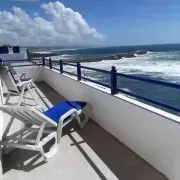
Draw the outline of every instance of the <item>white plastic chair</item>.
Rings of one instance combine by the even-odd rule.
[[[24,149],[36,151],[40,152],[46,161],[54,155],[58,150],[62,133],[62,128],[74,119],[78,120],[77,121],[82,129],[87,123],[89,118],[86,112],[85,117],[83,121],[81,121],[79,115],[84,111],[82,110],[86,107],[86,103],[80,107],[68,105],[69,101],[65,101],[53,107],[44,113],[40,111],[40,108],[27,106],[10,106],[4,105],[0,106],[0,110],[12,116],[5,130],[2,138],[1,145],[7,147],[11,147]],[[13,134],[8,136],[8,133],[13,122],[15,118],[23,122],[25,127],[18,131]],[[54,138],[55,139],[55,143],[48,152],[44,152],[43,147],[48,142]],[[26,136],[33,132],[37,132],[37,137],[34,139],[28,139]],[[58,117],[59,115],[59,122],[55,122],[58,120],[49,118],[48,115],[49,112]],[[66,112],[63,114],[59,114],[60,111]],[[49,126],[54,128],[50,130]],[[43,134],[46,134],[46,137],[43,137]],[[63,110],[64,106],[66,108]]]
[[[36,105],[38,104],[34,95],[34,92],[35,86],[32,86],[33,79],[27,79],[26,77],[26,73],[20,74],[22,75],[18,75],[15,77],[13,76],[10,70],[7,66],[1,66],[0,70],[1,76],[8,90],[8,94],[6,99],[5,104],[7,104],[11,95],[19,95],[18,105],[20,105],[23,100],[23,95],[24,97],[25,92],[29,91],[31,94],[33,98],[36,103]]]

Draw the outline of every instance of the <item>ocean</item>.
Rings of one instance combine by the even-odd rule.
[[[58,59],[65,59],[70,61],[75,58],[87,58],[100,56],[104,56],[113,54],[134,52],[138,50],[145,50],[149,52],[144,55],[138,55],[133,58],[126,58],[118,60],[111,60],[111,59],[98,62],[80,63],[85,66],[97,68],[106,70],[110,70],[112,66],[115,66],[118,72],[126,74],[137,75],[135,76],[143,77],[175,83],[180,84],[180,44],[167,44],[165,45],[153,45],[135,46],[109,47],[93,48],[71,49],[67,49],[65,50],[56,48],[48,50],[50,52],[54,52],[58,55],[51,58],[55,60]],[[170,88],[158,85],[155,85],[147,83],[120,77],[118,77],[118,87],[131,92],[162,102],[166,103],[173,106],[180,107],[180,90]],[[83,75],[94,80],[107,84],[110,84],[110,77],[104,74],[91,71],[83,71]],[[70,71],[75,73],[77,70],[72,67],[66,67],[66,70]]]

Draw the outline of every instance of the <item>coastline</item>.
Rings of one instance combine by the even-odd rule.
[[[69,62],[73,63],[82,62],[99,62],[103,60],[119,60],[123,58],[130,58],[137,57],[139,55],[143,55],[148,53],[148,51],[138,50],[140,51],[137,51],[129,53],[121,53],[104,56],[102,56],[87,58],[80,58],[68,60],[67,59],[63,59],[64,62]],[[49,53],[31,53],[31,57],[33,58],[37,58],[48,57],[56,56],[59,54],[55,53],[47,52]],[[60,57],[59,59],[61,59]]]

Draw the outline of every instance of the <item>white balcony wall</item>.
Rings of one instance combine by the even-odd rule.
[[[13,49],[12,48],[8,48],[9,52],[8,54],[0,54],[0,59],[4,60],[2,61],[14,60],[18,60],[16,61],[23,60],[27,59],[27,55],[26,48],[20,48],[20,53],[13,53]]]
[[[88,102],[92,107],[89,113],[91,118],[94,120],[110,133],[126,145],[136,153],[165,175],[172,180],[180,180],[180,143],[179,139],[180,135],[180,117],[170,114],[134,100],[123,95],[112,96],[107,88],[102,88],[87,82],[79,82],[65,75],[62,75],[58,72],[44,67],[43,71],[44,81],[62,95],[68,100],[79,100]]]
[[[0,142],[2,138],[3,128],[3,113],[4,112],[0,111]],[[1,155],[2,149],[1,148],[3,147],[0,146],[0,180],[2,179],[2,171],[3,173],[2,168],[2,153]],[[1,95],[0,100],[0,105],[2,105],[4,100],[3,99],[3,95],[2,86],[1,77],[0,80],[0,97]]]
[[[14,68],[17,73],[21,73],[25,72],[28,73],[28,77],[31,78],[35,78],[33,79],[37,82],[43,81],[44,79],[43,75],[43,71],[40,70],[44,67],[36,66],[24,66],[22,67],[16,67]]]
[[[23,60],[27,58],[27,55],[23,53],[17,53],[13,54],[0,54],[0,59],[4,60],[2,61],[15,60]]]

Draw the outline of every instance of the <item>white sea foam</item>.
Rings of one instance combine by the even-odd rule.
[[[64,54],[59,56],[66,57],[74,57],[80,54]]]
[[[106,70],[110,70],[112,66],[116,66],[117,71],[123,73],[143,75],[149,75],[155,77],[160,77],[169,80],[173,81],[180,82],[180,51],[175,51],[177,52],[151,52],[145,55],[138,56],[133,58],[126,58],[118,60],[107,60],[99,62],[83,63],[83,65],[87,66]]]
[[[78,54],[74,55],[62,54],[64,55],[51,56],[52,61],[53,60],[56,60],[63,59],[61,60],[65,59],[69,59],[73,58]]]
[[[153,53],[154,52],[148,51],[147,50],[147,54]]]
[[[53,52],[49,51],[36,51],[33,53],[44,54],[49,54]]]
[[[54,49],[50,51],[54,51],[56,52],[61,51],[74,51],[84,49],[89,49],[87,48],[68,48],[70,49],[67,48],[65,49]]]
[[[50,50],[53,51],[57,52],[60,51],[75,51],[79,49],[53,49],[55,50]]]

